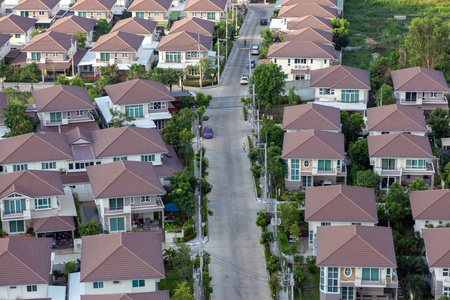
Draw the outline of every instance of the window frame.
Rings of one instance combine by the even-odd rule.
[[[299,181],[300,179],[300,160],[298,159],[291,159],[290,162],[290,168],[291,172],[290,177],[291,180]]]
[[[35,201],[35,210],[39,210],[50,209],[52,208],[51,203],[51,198],[36,198]],[[38,203],[41,202],[41,204]]]
[[[352,276],[353,272],[351,268],[347,267],[345,267],[344,270],[344,276],[347,277],[347,278]],[[347,272],[347,271],[349,271],[348,275]]]
[[[36,292],[37,290],[37,285],[27,285],[27,292]]]
[[[9,221],[8,226],[9,224],[9,232],[12,233],[24,233],[26,229],[25,225],[24,220],[11,220],[13,221]],[[11,224],[15,224],[15,229],[13,232]],[[21,223],[22,225],[22,230],[19,230],[19,226],[17,226]]]
[[[103,281],[99,281],[97,282],[93,282],[93,289],[97,289],[104,288],[104,284]]]
[[[132,287],[134,288],[138,288],[145,287],[145,280],[143,279],[139,279],[135,280],[132,280]]]

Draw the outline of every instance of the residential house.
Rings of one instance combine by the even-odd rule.
[[[70,9],[70,11],[73,11],[75,15],[82,17],[90,18],[95,20],[106,19],[111,24],[113,17],[113,13],[115,10],[116,0],[78,0]]]
[[[393,133],[407,133],[424,136],[428,132],[426,123],[422,111],[415,107],[394,104],[390,105],[369,108],[367,111],[367,128],[369,132],[369,135],[377,135]]]
[[[86,47],[90,47],[91,42],[93,42],[93,36],[94,28],[96,24],[96,20],[94,19],[76,16],[77,15],[72,15],[56,20],[48,30],[49,31],[53,31],[68,34],[75,34],[79,32],[86,33],[87,37],[86,42]]]
[[[414,231],[422,234],[422,229],[429,227],[433,227],[444,226],[448,223],[450,223],[450,190],[446,189],[440,189],[438,190],[410,191],[409,194],[413,218],[415,222]]]
[[[231,5],[229,0],[189,0],[185,6],[183,10],[187,13],[187,17],[197,17],[217,22],[226,17],[226,15],[229,11]]]
[[[12,36],[8,34],[4,34],[0,33],[0,63],[4,63],[6,55],[11,51],[11,46],[10,41],[12,37]]]
[[[315,43],[322,44],[333,45],[333,35],[331,32],[313,28],[309,27],[288,32],[283,35],[283,42],[287,42],[293,40],[310,41]]]
[[[359,225],[368,226],[375,226],[378,222],[376,202],[374,190],[370,188],[342,185],[337,185],[333,186],[313,187],[306,189],[305,196],[305,219],[308,223],[308,242],[309,248],[314,248],[313,253],[316,254],[317,236],[317,228],[321,226]]]
[[[131,161],[122,160],[114,162],[88,167],[87,172],[103,229],[109,232],[120,232],[131,231],[133,226],[141,227],[145,224],[149,225],[154,219],[164,220],[164,204],[161,198],[165,191],[155,170],[151,162]]]
[[[133,17],[143,18],[159,22],[159,27],[167,24],[169,18],[170,10],[172,4],[172,0],[134,0],[128,8],[128,12],[131,12]]]
[[[334,46],[310,41],[300,40],[291,40],[286,42],[270,45],[267,56],[274,63],[282,67],[282,70],[285,74],[285,79],[288,81],[301,80],[309,80],[311,71],[317,69],[326,68],[332,65],[334,60],[339,58],[338,54],[335,50]]]
[[[131,123],[138,127],[149,128],[156,128],[160,130],[167,126],[171,116],[169,109],[172,101],[175,101],[175,99],[163,83],[141,79],[137,79],[105,87],[108,96],[95,99],[96,103],[102,114],[106,127],[112,118],[111,109],[122,112],[135,119]]]
[[[10,235],[15,235],[26,234],[30,228],[37,229],[36,235],[47,233],[52,234],[56,231],[61,232],[67,231],[72,233],[71,239],[75,229],[74,218],[76,215],[76,211],[72,193],[70,187],[64,188],[61,179],[59,172],[52,171],[24,170],[15,172],[2,174],[0,176],[0,202],[2,227],[4,231]],[[65,225],[60,227],[51,226],[51,223],[60,219],[62,216],[67,221]],[[41,228],[40,221],[44,221],[49,222],[46,229]],[[46,169],[50,163],[42,163],[43,167],[47,164]]]
[[[211,21],[197,17],[190,17],[174,22],[170,29],[170,34],[178,33],[184,31],[196,34],[207,36],[212,36],[213,34],[215,23],[214,21]]]
[[[52,271],[54,257],[52,254],[52,239],[22,238],[2,238],[0,241],[0,263],[2,267],[0,270],[0,278],[2,278],[0,285],[0,294],[2,298],[7,300],[26,299],[64,299],[65,291],[65,287],[59,286],[52,286]],[[50,297],[54,292],[63,298]]]
[[[143,43],[142,41],[143,48],[149,48],[153,49],[157,47],[152,45],[152,44],[158,40],[159,36],[156,32],[157,22],[155,21],[134,17],[124,19],[117,22],[112,29],[110,33],[119,32],[123,32],[143,36],[144,38]]]
[[[337,8],[338,4],[338,1],[336,0],[282,0],[281,3],[281,7],[295,5],[295,4],[304,3],[315,3],[328,7]]]
[[[368,71],[346,66],[339,65],[321,69],[316,69],[311,71],[311,77],[310,86],[314,89],[315,99],[315,103],[337,107],[342,110],[358,112],[364,114],[367,107],[367,102],[369,98],[369,92],[371,88],[369,73]]]
[[[174,173],[183,170],[183,167],[173,146],[165,145],[169,153],[161,154],[161,159],[162,163],[158,165],[154,164],[154,168],[160,179],[163,185],[169,185],[170,183],[169,177],[173,176]]]
[[[11,41],[10,39],[11,48],[21,48],[28,43],[31,39],[31,34],[34,30],[34,26],[38,20],[35,19],[19,16],[13,14],[9,14],[0,18],[0,33],[4,34],[8,34],[12,36]]]
[[[341,129],[340,116],[340,110],[334,107],[326,106],[314,103],[310,103],[306,104],[286,107],[284,109],[282,129],[288,132],[313,129],[334,132],[338,133]]]
[[[445,95],[450,91],[444,75],[441,71],[433,70],[421,67],[414,67],[405,69],[393,71],[391,73],[395,98],[400,105],[412,105],[420,108],[427,114],[429,114],[438,107],[448,111],[448,102]]]
[[[313,15],[307,15],[302,17],[293,19],[289,21],[287,21],[286,28],[286,29],[291,31],[306,28],[313,28],[331,32],[332,28],[331,21],[330,19],[320,17]]]
[[[55,19],[56,15],[60,11],[59,0],[22,0],[12,9],[16,14],[21,16],[26,17],[37,19],[36,28],[48,29]]]
[[[207,58],[213,62],[215,62],[215,57],[216,53],[212,51],[213,47],[213,37],[211,36],[202,35],[184,31],[179,32],[162,37],[161,41],[156,49],[159,53],[159,59],[158,68],[168,68],[185,70],[188,69],[189,75],[199,75],[198,66],[200,59]]]
[[[161,244],[162,238],[161,233],[151,232],[147,233],[118,233],[102,235],[88,236],[82,237],[81,266],[81,272],[69,274],[69,299],[94,300],[111,299],[109,300],[130,299],[169,300],[169,291],[158,291],[158,284],[161,279],[165,278],[165,274]]]
[[[442,295],[450,296],[450,274],[449,272],[450,268],[449,264],[450,254],[450,228],[432,228],[428,229],[422,229],[422,233],[426,250],[426,256],[427,262],[431,276],[430,282],[431,292],[434,296],[434,299],[439,299]]]
[[[281,19],[283,24],[286,25],[290,21],[299,18],[311,15],[322,18],[328,19],[330,20],[336,18],[338,14],[337,10],[334,8],[315,3],[298,3],[293,5],[285,6],[281,7],[278,14],[278,19]]]
[[[320,300],[337,299],[350,300],[355,299],[375,299],[392,300],[397,299],[398,279],[396,271],[397,264],[391,227],[348,225],[346,226],[321,226],[317,228],[317,249],[316,264],[320,269]]]
[[[0,17],[5,15],[6,13],[6,9],[5,2],[4,0],[0,0]]]
[[[282,154],[282,158],[285,159],[287,168],[286,172],[285,183],[286,188],[293,190],[296,189],[314,186],[337,184],[345,184],[347,172],[344,161],[345,157],[344,142],[344,138],[343,134],[318,130],[303,130],[305,131],[287,132],[284,134],[284,138]]]
[[[32,94],[36,107],[38,116],[40,121],[41,130],[48,131],[56,131],[64,133],[78,126],[85,126],[86,129],[93,130],[99,130],[98,125],[94,118],[95,109],[94,105],[85,88],[83,87],[64,85],[59,85],[33,91]]]
[[[388,134],[371,136],[367,137],[369,150],[370,164],[375,172],[382,178],[381,189],[388,189],[392,183],[397,182],[403,185],[407,185],[413,180],[417,178],[423,178],[426,186],[433,190],[434,180],[434,175],[435,171],[433,163],[433,156],[428,137],[402,133],[394,133]]]

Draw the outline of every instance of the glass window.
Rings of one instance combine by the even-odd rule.
[[[188,59],[189,58],[198,58],[199,56],[199,52],[197,51],[187,51],[186,55]]]
[[[110,210],[124,209],[123,208],[124,204],[123,198],[110,198],[109,201],[109,206]]]
[[[146,196],[141,196],[141,203],[144,203],[151,202],[151,199],[149,195],[144,195]]]
[[[344,269],[344,274],[346,277],[350,277],[352,274],[352,269],[347,267]]]
[[[113,161],[127,161],[127,157],[125,156],[121,157],[113,157]]]
[[[123,217],[119,217],[115,218],[109,218],[110,224],[110,232],[123,231],[125,231],[125,218]]]
[[[425,160],[421,159],[409,160],[407,158],[406,163],[406,169],[424,169],[426,168],[426,164]]]
[[[450,287],[444,287],[444,295],[446,296],[450,296]]]
[[[331,223],[329,222],[321,222],[321,226],[331,226]]]
[[[103,288],[104,286],[103,282],[93,282],[93,287],[94,289]]]
[[[437,92],[430,92],[430,98],[437,98],[438,96]]]
[[[328,276],[327,280],[328,284],[328,288],[327,291],[330,292],[338,292],[338,272],[339,268],[337,267],[328,267]]]
[[[103,53],[99,54],[101,55],[101,61],[109,61],[110,59],[110,53]]]
[[[136,12],[136,17],[143,18],[144,18],[144,12]]]
[[[379,281],[379,268],[363,268],[362,271],[362,280]]]
[[[391,270],[392,269],[388,268],[386,270],[386,278],[391,278]]]
[[[385,170],[394,170],[395,168],[395,159],[382,159],[382,169]]]
[[[52,55],[53,58],[58,58],[59,57],[59,53],[57,52],[53,52]]]
[[[215,13],[213,12],[209,13],[207,13],[207,19],[211,20],[214,19],[215,19]]]
[[[141,155],[141,161],[150,162],[154,162],[155,160],[155,155],[153,154],[151,155]]]
[[[101,16],[102,14],[102,12],[96,12],[97,17],[98,16]]]
[[[9,228],[10,233],[18,233],[25,232],[24,222],[23,220],[20,220],[16,221],[9,221]]]
[[[128,105],[126,106],[125,107],[125,113],[129,116],[135,118],[143,118],[144,114],[143,113],[143,105]]]
[[[43,198],[41,199],[35,199],[35,209],[47,209],[51,208],[51,202],[50,198]]]
[[[26,200],[24,199],[19,199],[15,200],[5,200],[4,203],[5,209],[4,213],[7,214],[11,214],[22,213],[25,209],[26,211]]]
[[[133,280],[132,282],[132,286],[135,287],[145,287],[145,280]]]
[[[128,53],[122,53],[121,56],[123,58],[128,58]]]
[[[300,170],[299,163],[300,159],[291,159],[291,180],[299,180],[299,168]]]
[[[417,100],[417,92],[406,92],[406,96],[405,101],[409,101],[414,102]]]
[[[343,103],[358,103],[359,101],[359,90],[342,90],[341,97]]]
[[[154,16],[156,17],[160,16],[160,12],[154,12]]]
[[[50,121],[53,122],[61,122],[62,120],[62,112],[51,112],[50,115]]]
[[[84,116],[84,111],[82,110],[76,110],[75,113],[76,116]]]
[[[341,287],[342,291],[341,295],[342,300],[353,300],[354,298],[354,287]]]
[[[78,12],[78,15],[82,17],[86,17],[87,16],[87,12]]]
[[[319,94],[322,95],[334,95],[335,93],[334,89],[320,88],[319,90]]]
[[[443,268],[443,276],[446,277],[450,276],[449,268]]]
[[[320,290],[322,291],[326,290],[324,288],[325,274],[324,267],[320,267]]]
[[[15,38],[20,38],[21,36],[21,34],[15,34]]]
[[[13,165],[13,172],[18,171],[26,170],[28,169],[27,164],[15,164],[17,165]]]
[[[310,164],[310,161],[306,160],[303,162],[303,166],[306,168],[309,168]]]
[[[166,102],[154,102],[150,103],[150,107],[149,105],[150,110],[155,110],[166,109]]]
[[[41,53],[37,52],[32,52],[31,54],[33,62],[34,61],[36,61],[41,59]]]
[[[166,62],[170,62],[179,63],[181,62],[181,52],[166,52]]]
[[[37,285],[28,285],[27,288],[27,292],[36,292],[37,290]]]
[[[292,60],[288,59],[287,65],[290,66],[291,61]]]
[[[309,231],[309,244],[313,244],[314,236],[314,232],[313,231]]]
[[[331,171],[332,167],[331,169],[332,163],[331,165],[331,160],[318,160],[318,170],[321,171]]]
[[[302,176],[302,186],[305,187],[311,187],[312,185],[312,176]]]
[[[56,162],[43,162],[45,163],[41,163],[42,169],[43,170],[52,169],[56,169]]]

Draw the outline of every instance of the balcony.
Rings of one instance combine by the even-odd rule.
[[[411,100],[412,99],[401,98],[398,100],[400,104],[405,105],[413,105],[432,104],[443,104],[448,103],[447,97],[443,96],[439,98],[419,98]]]
[[[47,119],[43,121],[43,126],[53,126],[66,125],[74,123],[81,123],[85,122],[94,121],[95,120],[93,115],[91,113],[87,113],[89,114],[85,117],[69,118],[64,118],[59,121],[52,121]]]
[[[141,213],[139,212],[145,213],[143,212],[158,211],[164,209],[164,204],[161,197],[157,196],[155,201],[152,201],[148,203],[139,203],[139,205],[136,205],[131,207],[131,211],[134,213]],[[153,197],[152,200],[154,199]]]
[[[360,278],[356,278],[355,281],[355,287],[381,287],[385,288],[387,284],[386,279],[378,281],[364,280]]]
[[[383,169],[379,167],[375,167],[374,169],[375,173],[376,173],[381,176],[402,176],[402,169],[404,168],[396,169]]]
[[[20,220],[25,219],[31,219],[31,214],[30,210],[24,210],[23,212],[19,213],[12,213],[6,214],[2,209],[2,221]]]
[[[427,172],[434,173],[435,171],[434,166],[432,162],[426,162],[426,168],[422,169],[418,169],[402,168],[402,173],[405,174],[421,174],[425,172]]]
[[[337,169],[335,168],[333,168],[329,170],[318,170],[318,168],[317,167],[313,167],[312,171],[312,175],[337,175]]]
[[[310,70],[311,68],[310,66],[301,64],[295,64],[294,66],[293,64],[293,69],[298,70]]]
[[[131,206],[125,206],[121,208],[112,209],[108,208],[104,208],[104,214],[105,216],[109,216],[125,214],[131,214]]]

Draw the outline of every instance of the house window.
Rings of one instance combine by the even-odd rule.
[[[79,169],[85,169],[87,167],[92,166],[96,164],[101,164],[101,162],[97,162],[91,161],[89,162],[78,162],[74,164],[73,163],[69,163],[69,170],[73,170],[74,168],[78,170]]]
[[[16,221],[9,221],[9,232],[12,233],[20,233],[25,232],[24,222],[23,220],[20,220]]]
[[[39,11],[39,15],[42,16],[44,15],[44,11]]]
[[[360,225],[363,223],[354,222],[352,223],[350,224],[352,225]]]
[[[417,93],[415,92],[406,92],[406,94],[405,101],[412,102],[416,102],[417,98]]]
[[[118,217],[116,218],[109,218],[110,226],[110,232],[126,231],[125,230],[125,217]]]
[[[27,170],[28,168],[27,164],[16,164],[14,165],[13,166],[13,172],[18,171]]]
[[[296,58],[298,59],[294,59],[294,63],[297,64],[306,64],[306,59],[300,59]]]
[[[314,236],[314,232],[313,231],[309,231],[309,244],[313,244]]]
[[[59,53],[57,52],[53,52],[52,55],[53,58],[58,58],[59,57]]]
[[[136,12],[136,17],[140,18],[144,18],[144,12]]]
[[[21,34],[15,34],[15,38],[21,38]]]
[[[165,120],[154,120],[155,125],[158,130],[162,130],[165,126]]]
[[[188,59],[191,58],[198,58],[199,56],[199,52],[197,51],[188,51],[187,50],[186,55]]]
[[[284,79],[286,79],[287,80],[289,75],[287,74],[285,74]]]
[[[82,110],[76,110],[75,113],[76,116],[84,116],[84,111]]]
[[[93,18],[94,12],[91,12],[90,14],[91,18]]]
[[[437,98],[438,97],[438,93],[436,92],[430,92],[430,98]]]
[[[155,110],[166,109],[166,102],[151,102],[149,107],[151,111],[152,110]]]
[[[129,117],[138,118],[143,118],[144,114],[143,113],[143,105],[128,105],[126,106],[125,107],[125,112]]]
[[[312,59],[311,59],[310,62],[312,65],[314,60]]]
[[[331,226],[331,223],[329,222],[321,222],[321,226]]]
[[[406,163],[406,169],[426,169],[426,163],[424,159],[420,159],[408,160],[407,158]]]
[[[50,209],[51,207],[51,202],[50,198],[43,198],[41,199],[35,199],[35,208],[36,210],[43,209]]]
[[[215,13],[213,12],[209,13],[207,13],[207,19],[210,20],[216,19],[215,18]]]
[[[299,168],[300,170],[299,163],[299,159],[291,159],[291,180],[299,180]]]
[[[32,52],[31,54],[31,58],[33,61],[37,61],[41,59],[41,53],[39,52]]]
[[[310,161],[306,160],[304,162],[303,160],[303,165],[305,168],[309,168],[310,164]]]
[[[391,270],[392,269],[388,268],[386,270],[386,278],[391,278]]]
[[[102,12],[96,12],[97,17],[98,16],[102,16]]]
[[[93,282],[93,288],[96,289],[103,288],[104,286],[103,282]]]
[[[123,209],[124,203],[123,198],[110,198],[109,201],[109,209],[112,210],[116,210]]]
[[[110,59],[110,53],[100,53],[101,59],[101,61],[109,61]]]
[[[359,90],[342,90],[341,97],[343,103],[358,103],[359,101]]]
[[[154,16],[157,17],[161,16],[160,15],[160,12],[154,12]]]
[[[145,287],[145,280],[133,280],[132,282],[132,286],[135,287]]]
[[[277,64],[277,60],[278,59],[274,58],[274,63]]]
[[[327,59],[324,59],[324,64],[327,64]]]
[[[83,17],[87,17],[87,12],[78,12],[78,16]]]
[[[166,52],[166,57],[165,61],[168,62],[180,63],[181,61],[181,52]]]
[[[141,198],[140,202],[142,203],[146,203],[151,202],[151,199],[149,195],[144,195],[146,196],[141,196]]]
[[[325,277],[325,272],[324,267],[320,267],[320,290],[322,291],[326,290],[324,289]]]
[[[352,269],[348,267],[347,266],[344,270],[344,273],[345,277],[350,277],[352,274]]]
[[[28,17],[29,16],[29,12],[27,11],[21,11],[21,16]]]
[[[340,169],[341,167],[341,160],[337,160],[336,163],[337,161],[337,168]]]
[[[135,206],[135,202],[134,197],[130,197],[130,204],[131,206]]]
[[[395,170],[395,159],[382,159],[382,169],[385,170]]]
[[[56,169],[56,162],[43,162],[45,163],[41,163],[42,169],[43,170],[52,169]]]
[[[128,58],[128,53],[122,53],[121,56],[123,58]]]
[[[332,167],[331,169],[332,163],[331,165],[331,160],[318,160],[318,170],[321,171],[331,171]]]
[[[381,133],[382,135],[391,133],[387,131],[382,131]]]
[[[53,122],[61,122],[62,120],[62,112],[51,112],[50,115],[50,121]]]
[[[141,155],[141,161],[150,162],[154,162],[155,160],[155,155],[153,154],[149,155]]]
[[[353,300],[354,298],[354,287],[342,287],[341,289],[342,291],[341,296],[342,300]]]
[[[449,269],[450,270],[449,268],[443,268],[443,275],[441,276],[445,277],[449,277],[450,275]]]
[[[28,285],[27,288],[27,292],[36,292],[37,290],[37,285]]]
[[[113,157],[113,161],[115,162],[116,161],[127,161],[127,156],[123,156],[121,157]]]
[[[292,60],[288,59],[287,65],[290,66],[291,61]]]
[[[192,12],[192,17],[197,17],[197,12]]]
[[[363,268],[362,271],[362,280],[379,281],[379,268]]]
[[[312,177],[310,176],[302,176],[302,186],[305,187],[311,187],[312,185]]]
[[[19,199],[17,200],[5,200],[4,203],[5,209],[4,214],[11,214],[22,213],[25,209],[26,211],[26,200],[24,199]]]
[[[334,89],[322,88],[319,89],[319,94],[322,95],[334,95],[335,93]]]
[[[444,293],[442,293],[446,296],[450,296],[450,287],[444,287]]]
[[[328,286],[327,291],[330,292],[334,292],[332,293],[338,292],[338,272],[339,268],[337,267],[328,267],[328,279],[327,277]]]
[[[48,59],[49,57],[49,53],[47,51],[45,54],[45,58]]]

